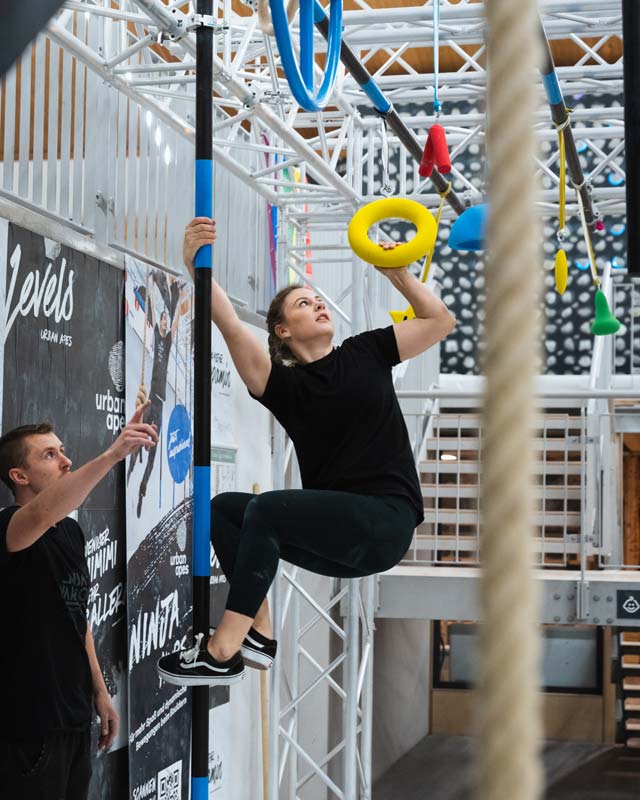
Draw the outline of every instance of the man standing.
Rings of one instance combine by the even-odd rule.
[[[86,800],[90,775],[90,724],[95,710],[101,721],[100,747],[108,748],[116,735],[119,721],[105,685],[86,618],[89,583],[84,534],[78,524],[67,516],[80,506],[99,481],[120,461],[138,447],[153,448],[158,440],[155,428],[140,421],[149,404],[142,404],[115,442],[106,451],[74,472],[59,438],[48,424],[28,425],[13,429],[0,438],[0,479],[14,492],[15,504],[0,511],[0,639],[4,644],[0,652],[0,795],[15,800]]]

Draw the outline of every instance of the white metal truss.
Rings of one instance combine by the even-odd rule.
[[[151,119],[172,142],[175,166],[161,167],[157,175],[159,217],[165,220],[164,241],[175,241],[167,188],[177,183],[185,193],[192,177],[188,154],[194,138],[195,35],[186,32],[191,4],[175,0],[69,0],[48,27],[47,38],[87,71],[87,117],[75,115],[75,133],[85,136],[95,154],[107,151],[116,176],[82,175],[79,151],[59,164],[62,184],[72,172],[75,195],[69,210],[66,200],[67,188],[43,195],[30,191],[24,167],[29,161],[28,125],[22,128],[21,141],[13,143],[11,126],[5,126],[3,192],[96,236],[101,243],[115,244],[169,265],[175,254],[126,227],[128,218],[148,202],[128,177],[126,136],[142,143],[141,116]],[[400,167],[393,181],[394,193],[416,199],[434,209],[439,199],[429,182],[418,177],[417,165],[394,135],[387,134],[366,97],[348,73],[340,76],[328,109],[323,114],[303,112],[294,102],[281,72],[275,40],[260,31],[255,13],[244,17],[234,11],[230,0],[216,3],[214,156],[215,162],[270,203],[287,208],[292,224],[321,225],[327,220],[347,220],[357,206],[380,193],[378,154],[385,136],[391,157]],[[578,49],[573,66],[557,68],[566,97],[582,93],[601,96],[611,106],[576,110],[571,119],[575,138],[587,142],[593,167],[589,180],[605,170],[616,174],[619,185],[594,185],[593,200],[603,214],[624,212],[624,189],[622,81],[621,58],[609,64],[605,51],[612,41],[620,52],[621,18],[618,0],[548,0],[540,3],[541,17],[550,40],[570,39]],[[427,53],[433,42],[433,3],[407,8],[371,8],[361,0],[358,9],[345,11],[344,38],[365,66],[375,64],[374,79],[395,105],[412,134],[421,142],[434,119],[432,100],[433,74],[419,72],[412,64],[416,53]],[[483,4],[442,2],[439,43],[461,57],[458,70],[440,74],[441,123],[445,126],[453,153],[453,188],[469,202],[478,202],[484,191],[483,174],[470,176],[455,161],[484,143],[484,116],[478,106],[461,113],[459,102],[482,100],[485,88]],[[543,151],[538,168],[546,183],[540,194],[541,213],[556,214],[558,174],[556,137],[542,92],[537,124]],[[70,138],[71,98],[69,82],[62,81],[62,110],[70,115],[68,125],[62,120],[62,133]],[[8,112],[18,102],[15,79],[8,81],[5,101]],[[41,70],[45,44],[41,36],[36,47],[35,71]],[[21,152],[16,166],[22,178],[14,180],[11,155],[14,145]],[[577,207],[568,193],[568,215],[576,214]],[[24,70],[32,69],[28,50],[21,62]],[[95,188],[98,210],[88,211]],[[325,49],[323,38],[316,34],[317,51]],[[86,166],[101,161],[85,153]],[[295,19],[291,26],[294,42],[297,36]],[[84,91],[76,73],[76,91]]]
[[[348,74],[340,79],[326,114],[304,113],[293,101],[284,78],[276,75],[279,59],[274,39],[261,33],[255,15],[241,16],[233,11],[230,0],[219,0],[216,11],[214,159],[270,202],[290,206],[292,216],[338,213],[347,218],[358,203],[371,199],[379,189],[374,174],[382,129],[378,120],[370,118],[370,102]],[[120,0],[116,2],[68,0],[60,17],[49,25],[49,35],[107,83],[155,115],[188,141],[193,139],[194,35],[184,32],[190,10],[189,3],[154,0]],[[359,2],[360,9],[344,12],[344,37],[365,65],[376,58],[375,80],[398,108],[407,103],[424,105],[424,112],[404,119],[413,133],[421,140],[434,119],[431,104],[433,75],[416,72],[406,51],[433,46],[433,7],[430,1],[419,7],[379,9]],[[571,39],[580,51],[574,65],[557,69],[565,94],[583,92],[621,96],[621,59],[611,65],[603,54],[608,42],[620,40],[621,18],[618,0],[548,0],[540,4],[542,19],[550,39]],[[481,3],[442,3],[440,42],[463,58],[459,70],[440,75],[440,96],[445,112],[441,120],[457,155],[484,140],[484,119],[479,112],[447,114],[447,108],[458,101],[483,98],[485,88],[483,8]],[[623,177],[622,147],[623,121],[621,104],[591,114],[582,111],[571,118],[576,137],[593,141],[597,169],[611,168]],[[420,180],[411,157],[399,155],[403,171],[394,189],[434,207],[438,198],[427,182]],[[102,20],[102,39],[87,44],[71,31],[79,11]],[[596,187],[593,200],[609,209],[622,210],[624,191],[619,187]],[[454,188],[475,201],[484,188],[454,168]],[[541,141],[555,138],[548,111],[542,106],[538,116]],[[545,190],[541,197],[544,210],[552,212],[557,201],[555,187]],[[557,184],[555,156],[540,168]],[[621,144],[605,152],[601,146],[604,139]],[[404,150],[394,137],[388,136],[391,149]],[[317,51],[326,48],[323,39],[316,33]],[[293,166],[301,170],[298,178],[292,177]]]
[[[345,800],[349,798],[371,798],[372,719],[373,705],[373,638],[375,577],[346,581],[325,581],[325,585],[337,585],[322,599],[306,588],[297,569],[285,564],[279,572],[272,589],[274,628],[281,642],[280,653],[272,671],[269,716],[270,723],[269,798],[299,798],[323,796]],[[326,718],[313,720],[305,712],[305,704],[326,709]],[[315,651],[319,642],[324,644],[322,662]]]
[[[34,74],[41,77],[49,39],[49,68],[67,78],[49,85],[49,157],[31,158],[28,126],[20,126],[20,141],[14,142],[12,126],[5,126],[0,194],[71,226],[80,233],[170,267],[178,262],[182,223],[171,209],[191,196],[195,106],[195,39],[186,29],[192,6],[179,0],[69,0],[35,45]],[[236,14],[230,0],[217,0],[215,9],[213,160],[237,180],[281,210],[278,241],[280,276],[292,267],[304,281],[304,255],[311,249],[315,261],[352,264],[354,276],[364,274],[342,242],[288,245],[285,231],[289,223],[299,231],[334,232],[345,224],[357,206],[380,195],[377,157],[385,136],[399,171],[392,177],[395,193],[416,199],[434,210],[440,199],[396,137],[385,132],[369,101],[350,76],[341,73],[327,112],[310,114],[297,107],[280,72],[276,40],[261,33],[255,14]],[[371,798],[371,759],[374,581],[349,581],[321,601],[309,593],[300,574],[285,568],[274,583],[274,628],[290,637],[290,648],[273,669],[270,715],[270,799],[305,800],[324,786],[326,798]],[[593,94],[612,102],[609,108],[576,109],[571,118],[575,139],[584,141],[594,157],[592,177],[607,169],[623,180],[622,59],[609,64],[605,48],[621,36],[620,0],[540,0],[541,19],[551,41],[571,39],[579,50],[574,65],[557,68],[564,95]],[[357,0],[358,9],[344,12],[344,38],[365,66],[375,64],[374,78],[399,111],[411,132],[422,142],[435,119],[432,104],[433,75],[415,70],[410,50],[433,47],[433,3],[417,7],[380,9]],[[461,57],[458,70],[440,74],[441,121],[453,151],[453,185],[457,193],[476,203],[483,192],[483,178],[467,175],[455,162],[470,149],[484,146],[485,116],[474,103],[484,98],[486,82],[482,3],[441,1],[440,43]],[[539,195],[542,214],[557,214],[558,174],[556,135],[542,94],[536,122],[542,147],[538,163],[540,176],[549,182]],[[323,750],[307,743],[301,731],[305,700],[321,690],[332,698],[334,737]],[[346,331],[364,328],[364,278],[327,297]],[[624,187],[593,185],[593,200],[603,215],[624,211]],[[338,643],[327,663],[318,662],[307,640],[322,629]],[[59,163],[50,146],[57,135],[57,120],[51,119],[52,97],[61,101],[61,135],[67,146]],[[31,52],[22,57],[21,115],[27,112]],[[5,119],[19,99],[15,73],[5,83]],[[287,451],[283,441],[276,444],[275,481],[284,477]],[[44,118],[44,99],[35,102],[33,150],[43,152],[36,120]],[[87,104],[87,115],[71,114],[77,91]],[[74,62],[87,72],[77,70],[72,88],[70,66]],[[474,101],[465,113],[455,110],[463,101]],[[324,39],[316,35],[317,52],[325,50]],[[578,212],[568,193],[568,215]]]

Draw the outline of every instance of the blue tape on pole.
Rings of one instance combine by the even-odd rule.
[[[191,800],[208,800],[208,777],[191,777]]]
[[[212,160],[206,159],[197,159],[195,163],[195,216],[199,216],[212,218],[213,214],[213,164]],[[212,264],[212,248],[209,244],[198,250],[194,259],[194,267],[199,268],[211,268]]]
[[[544,86],[548,101],[552,105],[564,104],[561,88],[560,88],[556,72],[555,71],[542,76]]]
[[[210,575],[210,513],[211,489],[210,466],[196,466],[194,468],[194,501],[193,524],[193,572],[194,576],[202,577]]]
[[[385,97],[372,77],[371,79],[361,86],[364,91],[372,102],[377,111],[381,113],[386,113],[391,109],[392,105],[390,101]]]

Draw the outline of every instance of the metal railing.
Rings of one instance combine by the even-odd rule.
[[[624,407],[615,408],[615,400],[640,398],[637,388],[613,389],[614,338],[595,336],[590,375],[572,385],[561,377],[547,376],[538,397],[539,408],[532,447],[535,453],[533,526],[535,562],[542,566],[579,569],[584,574],[587,569],[634,569],[640,564],[625,563],[621,514],[622,479],[621,468],[621,443],[616,431],[616,420],[625,414]],[[422,488],[426,519],[417,529],[403,565],[479,564],[481,524],[482,381],[475,379],[474,389],[432,387],[397,392],[403,406],[412,400],[414,408],[404,408]],[[604,272],[602,288],[611,299],[610,268]],[[425,405],[415,408],[420,400]]]
[[[183,217],[170,212],[177,198],[192,205],[193,164],[192,143],[150,110],[144,108],[107,83],[100,73],[101,64],[92,62],[89,55],[109,39],[127,41],[126,25],[91,17],[84,13],[68,11],[57,21],[58,38],[51,33],[39,35],[5,77],[3,90],[4,122],[0,135],[0,195],[23,205],[80,232],[93,235],[100,244],[114,246],[175,270],[180,262]]]
[[[616,420],[625,414],[624,409],[601,410],[596,404],[609,404],[621,395],[640,398],[640,393],[600,390],[597,397],[588,399],[588,388],[578,398],[541,395],[533,445],[535,456],[533,497],[534,554],[540,566],[579,569],[620,569],[639,568],[640,564],[625,562],[620,509],[621,485],[620,442],[616,433]],[[478,395],[470,392],[449,392],[447,400],[433,398],[433,410],[423,417],[414,413],[415,431],[426,430],[424,440],[416,449],[419,455],[417,463],[425,506],[425,520],[416,530],[412,544],[402,563],[420,565],[453,564],[478,565],[481,533],[482,423],[477,404]],[[438,395],[437,390],[419,395]]]

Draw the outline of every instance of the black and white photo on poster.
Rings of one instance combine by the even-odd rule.
[[[52,424],[76,468],[108,448],[124,423],[123,343],[124,323],[122,307],[123,275],[120,270],[19,226],[5,223],[0,228],[0,283],[2,295],[2,431],[27,423],[46,421]],[[85,535],[91,580],[88,590],[88,618],[105,681],[121,719],[120,732],[110,751],[94,758],[91,798],[103,800],[117,796],[127,784],[126,742],[127,738],[124,524],[123,469],[120,464],[101,481],[76,514]],[[2,506],[12,501],[8,491],[0,496]],[[94,747],[99,728],[94,726]]]
[[[148,398],[151,402],[144,421],[157,427],[159,438],[156,448],[131,455],[126,464],[129,708],[130,725],[129,744],[130,794],[131,800],[188,800],[190,753],[190,696],[186,689],[160,682],[156,668],[157,659],[165,654],[191,645],[192,576],[191,571],[192,472],[192,326],[191,289],[184,281],[127,256],[125,286],[126,346],[126,413],[130,415]]]

